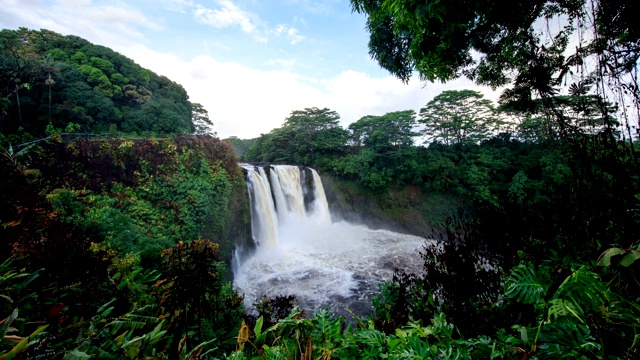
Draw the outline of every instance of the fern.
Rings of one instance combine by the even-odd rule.
[[[531,264],[520,264],[512,270],[510,276],[506,279],[505,288],[505,293],[508,297],[513,298],[520,302],[527,304],[533,304],[542,301],[546,295],[550,285],[548,274],[540,267],[537,272]]]

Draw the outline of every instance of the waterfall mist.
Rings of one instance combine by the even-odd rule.
[[[348,308],[361,316],[371,309],[370,298],[378,292],[378,284],[383,281],[390,280],[395,268],[402,268],[409,271],[419,271],[423,264],[417,250],[427,242],[424,238],[392,232],[387,230],[373,230],[361,225],[355,225],[344,221],[332,222],[321,178],[314,169],[280,165],[265,168],[243,165],[247,173],[247,181],[252,210],[252,230],[256,249],[254,253],[234,261],[234,287],[245,296],[245,307],[252,310],[254,302],[264,296],[295,295],[299,306],[310,313],[321,307],[332,307],[336,313],[343,313],[342,308]]]

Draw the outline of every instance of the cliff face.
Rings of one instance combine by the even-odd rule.
[[[182,241],[186,242],[202,238],[209,239],[220,244],[221,257],[229,260],[235,241],[245,241],[237,237],[250,236],[250,222],[245,180],[227,143],[212,137],[180,136],[169,139],[145,139],[80,140],[69,142],[52,142],[28,149],[19,155],[6,154],[2,164],[8,177],[2,180],[3,189],[1,222],[15,224],[0,228],[0,233],[10,251],[18,252],[35,242],[46,242],[50,237],[49,221],[53,219],[72,227],[98,248],[122,254],[135,254],[150,265],[157,263],[161,251]]]
[[[323,173],[322,178],[323,183],[332,215],[337,219],[342,219],[356,223],[361,223],[373,228],[382,228],[424,237],[437,236],[439,227],[444,221],[446,217],[454,213],[459,205],[459,200],[447,194],[426,193],[416,186],[393,187],[383,192],[374,192],[361,187],[354,181],[347,180]]]

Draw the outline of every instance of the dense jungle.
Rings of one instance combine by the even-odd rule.
[[[353,10],[366,15],[370,54],[383,68],[406,82],[413,74],[425,81],[447,81],[462,77],[503,92],[497,105],[475,89],[443,91],[418,111],[401,109],[379,116],[368,115],[342,128],[339,113],[327,108],[293,109],[281,126],[255,139],[220,139],[210,130],[213,123],[202,105],[191,102],[184,88],[113,51],[77,37],[26,28],[0,31],[0,201],[0,359],[497,359],[634,359],[640,357],[640,173],[638,141],[640,33],[634,23],[640,4],[626,0],[527,1],[516,5],[499,0],[455,1],[351,0]],[[368,315],[337,316],[332,308],[304,313],[290,294],[273,294],[255,302],[256,313],[244,311],[243,298],[232,287],[231,259],[237,246],[253,246],[247,184],[240,162],[310,166],[320,172],[334,216],[437,240],[441,250],[425,247],[419,253],[423,270],[416,274],[397,267],[390,281],[381,283]]]

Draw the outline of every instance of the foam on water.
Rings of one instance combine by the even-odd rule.
[[[285,206],[278,203],[279,193],[273,191],[279,213],[284,208],[288,209],[288,214],[278,214],[278,225],[275,246],[258,246],[255,254],[236,269],[234,279],[234,287],[245,296],[245,307],[252,310],[254,302],[264,296],[295,295],[298,303],[303,309],[311,312],[321,307],[357,307],[368,309],[371,296],[378,292],[378,283],[391,279],[395,267],[418,272],[422,264],[418,251],[427,242],[424,238],[382,230],[372,230],[366,227],[345,222],[332,223],[319,175],[313,171],[315,184],[313,201],[308,214],[301,214],[300,206]],[[278,176],[278,185],[273,179],[273,168],[271,174],[272,186],[296,188],[296,184],[283,184],[285,177]],[[288,181],[301,182],[290,169],[286,169]],[[298,194],[291,193],[288,198],[299,201]],[[350,308],[358,314],[363,310]]]

